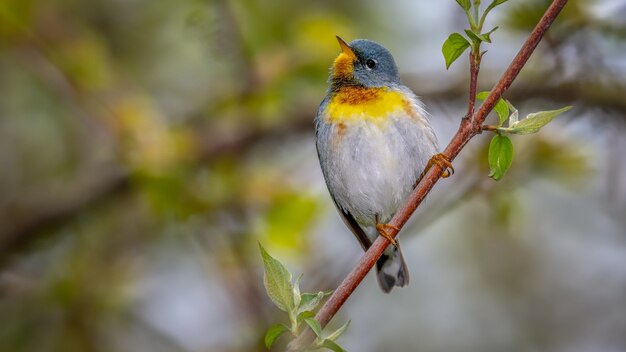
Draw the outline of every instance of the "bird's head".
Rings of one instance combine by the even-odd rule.
[[[348,44],[342,38],[338,37],[337,38],[342,51],[334,61],[331,74],[331,81],[334,86],[352,85],[356,85],[368,87],[386,87],[393,83],[399,84],[400,80],[395,62],[389,51],[377,43],[363,39],[358,39],[353,41]]]

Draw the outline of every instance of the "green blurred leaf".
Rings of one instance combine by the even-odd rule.
[[[508,137],[499,134],[494,136],[489,146],[488,159],[490,170],[489,178],[490,176],[495,180],[500,180],[504,175],[512,163],[513,153],[513,147],[512,143]]]
[[[538,132],[540,129],[551,121],[557,116],[573,107],[568,106],[561,109],[548,111],[543,111],[529,114],[525,119],[516,122],[512,124],[507,128],[498,129],[504,132],[516,134],[529,134]]]
[[[321,344],[321,346],[327,348],[332,351],[337,352],[345,352],[345,349],[344,349],[339,345],[335,342],[331,340],[327,339],[325,339]]]
[[[318,204],[316,199],[307,195],[295,192],[281,192],[275,199],[267,213],[266,218],[267,225],[265,229],[268,240],[275,245],[279,245],[285,248],[294,249],[302,249],[298,246],[302,245],[303,235],[311,225],[317,214]]]
[[[191,178],[184,167],[180,167],[175,170],[170,171],[166,173],[157,174],[146,169],[142,169],[133,174],[133,180],[138,186],[146,200],[155,212],[163,216],[181,217],[185,217],[201,208],[201,205],[191,198],[185,188]]]
[[[109,87],[113,82],[114,73],[110,64],[109,52],[103,39],[97,35],[86,32],[70,41],[66,41],[54,48],[51,57],[53,61],[71,81],[79,89],[87,91],[97,91]]]
[[[311,328],[316,335],[317,337],[321,338],[322,333],[322,329],[320,324],[314,317],[304,318],[305,323]]]
[[[446,40],[443,44],[442,48],[442,52],[446,62],[446,69],[448,69],[453,62],[471,45],[463,36],[458,33],[452,33]]]
[[[526,31],[531,30],[539,21],[549,6],[549,2],[545,1],[518,1],[511,4],[506,12],[504,19],[507,30],[515,30]],[[565,13],[561,13],[559,17],[561,21]],[[566,6],[566,9],[572,5]]]
[[[277,339],[279,337],[284,333],[289,330],[289,328],[283,324],[276,324],[272,326],[267,330],[267,331],[264,339],[266,348],[269,349]]]
[[[540,134],[533,138],[532,147],[525,150],[525,154],[530,153],[527,161],[523,162],[525,166],[532,169],[539,174],[550,177],[556,181],[559,186],[566,186],[571,188],[571,190],[578,190],[582,187],[588,186],[588,177],[593,171],[590,161],[590,156],[585,153],[579,140],[557,140]]]
[[[37,7],[34,1],[15,0],[4,0],[0,2],[0,40],[4,42],[0,43],[0,47],[5,45],[4,41],[8,42],[27,35],[32,34],[33,21],[33,14],[38,13],[34,11]]]
[[[268,295],[277,307],[282,310],[288,312],[292,310],[295,306],[293,298],[293,289],[291,281],[292,277],[291,273],[277,260],[267,253],[261,244],[259,242],[259,248],[263,259],[264,267],[264,285]]]
[[[523,213],[523,209],[518,198],[519,193],[513,192],[493,192],[495,193],[489,196],[489,203],[491,207],[490,216],[492,220],[490,222],[493,226],[502,227],[504,233],[512,233],[515,231],[515,227],[511,227],[516,222],[524,218]]]
[[[456,0],[459,5],[466,11],[467,11],[471,8],[471,4],[470,0]]]
[[[498,126],[501,126],[506,120],[509,116],[509,107],[506,101],[502,98],[500,98],[494,107],[494,109],[496,112],[499,118],[499,122]],[[489,94],[491,92],[485,91],[477,93],[476,98],[481,100],[485,100]]]
[[[349,320],[343,325],[332,333],[327,337],[327,340],[336,341],[336,339],[340,337],[345,331],[348,327],[350,325],[351,321]]]
[[[321,291],[316,294],[314,293],[303,293],[301,296],[301,301],[298,308],[299,312],[311,310],[315,309],[326,295],[329,295],[326,293]]]

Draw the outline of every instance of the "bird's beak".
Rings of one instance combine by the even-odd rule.
[[[343,53],[345,54],[353,60],[357,60],[357,57],[354,51],[353,50],[341,37],[337,36],[336,37],[341,48]]]

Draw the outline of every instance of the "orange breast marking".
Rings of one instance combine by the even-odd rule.
[[[353,59],[346,54],[342,53],[334,60],[333,67],[333,77],[343,79],[348,79],[352,78],[354,65]]]

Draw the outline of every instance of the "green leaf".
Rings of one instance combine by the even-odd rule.
[[[293,293],[293,289],[291,281],[292,275],[282,264],[267,253],[259,242],[259,248],[263,259],[264,267],[264,285],[268,295],[277,307],[282,310],[288,312],[295,308]]]
[[[283,324],[275,324],[268,329],[265,335],[265,345],[267,349],[271,348],[271,347],[278,337],[284,333],[284,332],[289,331],[288,327]]]
[[[298,324],[305,320],[305,319],[314,317],[315,315],[315,313],[314,312],[309,310],[310,311],[304,311],[299,313],[296,319],[296,320]]]
[[[453,62],[470,46],[470,43],[462,36],[458,33],[452,33],[446,40],[443,44],[442,48],[442,52],[446,62],[446,69],[448,69]]]
[[[351,321],[349,320],[343,325],[327,337],[328,340],[336,341],[336,339],[340,337],[345,331],[348,327],[350,325]]]
[[[327,348],[332,351],[337,352],[347,352],[342,347],[332,340],[326,339],[321,343],[321,346]]]
[[[513,147],[512,143],[508,137],[499,134],[494,136],[490,144],[488,154],[488,160],[490,168],[490,172],[489,177],[492,177],[496,181],[502,178],[512,163],[513,153]]]
[[[310,318],[305,318],[304,320],[307,324],[313,331],[316,335],[317,337],[321,338],[322,330],[320,323],[313,317],[308,317]]]
[[[548,111],[543,111],[529,114],[525,119],[516,122],[511,124],[508,128],[501,129],[502,131],[510,133],[519,134],[529,134],[538,132],[540,129],[551,121],[557,116],[573,107],[568,106],[561,109]]]
[[[486,42],[491,43],[491,40],[490,35],[500,27],[496,26],[491,30],[485,33],[481,34],[482,36],[486,38],[485,41],[488,41]]]
[[[490,92],[488,91],[481,91],[476,94],[476,98],[481,100],[485,100],[488,96]]]
[[[326,293],[321,291],[316,294],[312,293],[304,293],[300,296],[302,297],[298,310],[300,312],[315,309],[326,295],[329,295]]]
[[[300,274],[298,278],[296,280],[293,286],[293,293],[294,307],[298,307],[301,301],[301,295],[299,285],[303,274]]]
[[[499,122],[498,126],[502,126],[502,125],[506,120],[509,116],[509,107],[506,101],[502,98],[500,98],[497,102],[494,108],[499,118]],[[476,98],[481,100],[485,100],[489,94],[490,92],[486,91],[482,91],[484,92],[477,93]]]
[[[495,0],[486,8],[485,12],[488,12],[497,6],[498,6],[509,0]]]
[[[510,116],[509,117],[509,126],[513,125],[513,124],[517,123],[519,115],[519,112],[509,101],[505,100],[509,109],[511,112]]]
[[[490,39],[487,38],[480,34],[474,33],[473,31],[466,29],[465,28],[465,33],[467,34],[469,38],[476,42],[481,42],[485,41],[490,43]]]
[[[502,126],[502,125],[506,120],[509,116],[509,110],[508,106],[504,100],[504,99],[500,98],[494,107],[494,109],[496,112],[499,118],[499,122],[498,126]]]
[[[459,5],[466,11],[467,11],[471,8],[471,4],[470,0],[456,0]]]

